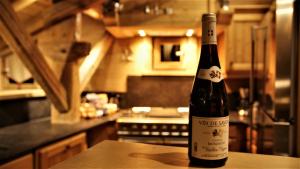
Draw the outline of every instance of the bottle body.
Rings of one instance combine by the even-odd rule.
[[[227,159],[228,154],[229,122],[229,115],[227,107],[227,96],[223,79],[221,73],[217,50],[216,37],[209,37],[208,43],[202,43],[201,54],[200,61],[194,81],[193,87],[190,100],[189,127],[189,137],[188,154],[191,163],[197,164],[206,167],[216,167],[223,166]],[[215,26],[208,26],[203,23],[203,36],[215,36]],[[215,18],[213,21],[215,25]],[[206,25],[209,28],[205,28]],[[206,40],[202,40],[202,42]]]

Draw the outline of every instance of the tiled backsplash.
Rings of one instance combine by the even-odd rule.
[[[137,106],[165,107],[170,107],[189,106],[189,99],[191,91],[193,80],[193,76],[128,76],[127,81],[127,87],[126,102],[128,107]]]

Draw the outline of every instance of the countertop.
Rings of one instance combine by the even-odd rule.
[[[189,166],[189,161],[187,155],[187,148],[165,146],[151,145],[136,143],[129,143],[113,141],[105,141],[74,157],[63,162],[51,168],[52,169],[124,169],[174,169],[200,168],[196,166]],[[222,168],[241,169],[258,169],[256,168],[265,169],[263,168],[272,169],[300,169],[300,158],[285,157],[279,156],[263,155],[244,153],[229,152],[229,157],[226,165]]]
[[[46,145],[60,140],[70,136],[97,126],[103,124],[107,122],[116,120],[120,115],[120,113],[110,115],[95,119],[83,120],[77,123],[69,124],[51,124],[50,118],[45,118],[12,126],[4,127],[0,129],[0,164],[4,163],[15,158],[32,152],[36,149]]]

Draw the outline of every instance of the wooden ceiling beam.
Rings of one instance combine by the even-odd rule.
[[[88,83],[98,67],[104,57],[107,53],[111,47],[113,43],[113,38],[110,34],[106,33],[102,39],[97,43],[94,45],[90,53],[84,60],[81,64],[79,70],[80,87],[79,88],[80,93],[82,92]]]
[[[53,4],[53,6],[48,9],[45,10],[29,20],[29,21],[25,22],[26,30],[32,35],[34,35],[56,24],[57,23],[75,15],[76,13],[86,9],[87,8],[95,3],[100,3],[99,1],[95,0],[64,0],[63,1]],[[29,6],[39,0],[18,0],[12,4],[15,11],[19,11]],[[8,49],[3,52],[0,52],[0,57],[4,56],[5,55],[10,55],[13,53]]]
[[[20,10],[24,9],[29,6],[38,1],[39,0],[19,0],[15,1],[12,5],[15,11],[22,11]]]
[[[230,8],[239,9],[269,9],[271,5],[272,4],[240,4],[234,5],[236,4],[230,4]]]
[[[0,54],[0,58],[5,57],[12,54],[11,49],[10,51],[9,47],[7,47],[2,49],[1,48]]]
[[[29,34],[25,31],[24,27],[17,16],[8,0],[0,0],[0,33],[3,38],[11,48],[20,58],[26,66],[33,76],[41,86],[46,93],[48,97],[57,109],[61,112],[66,112],[68,109],[68,105],[67,100],[66,91],[48,64]]]
[[[25,22],[25,25],[27,25],[27,31],[31,33],[33,35],[38,33],[43,30],[48,28],[57,23],[65,19],[73,16],[77,13],[86,9],[93,4],[97,2],[97,0],[64,0],[57,3],[53,4],[53,6],[48,9],[46,9],[42,12],[38,14],[34,17],[29,20],[29,21]]]
[[[241,21],[239,22],[248,21],[261,21],[263,19],[264,15],[265,14],[234,14],[233,16],[233,20],[236,21]]]
[[[63,71],[61,82],[65,88],[68,94],[67,96],[69,108],[69,112],[63,114],[58,111],[54,109],[54,111],[52,108],[51,117],[51,122],[54,123],[67,123],[78,122],[80,119],[80,109],[79,111],[80,105],[80,97],[79,84],[80,86],[79,79],[79,63],[81,58],[84,57],[89,54],[89,52],[91,48],[91,44],[86,42],[73,42],[73,43],[70,49]]]
[[[67,60],[67,62],[70,62],[75,60],[75,61],[84,57],[88,55],[91,49],[91,44],[87,42],[74,42],[71,47],[70,52],[68,55]]]

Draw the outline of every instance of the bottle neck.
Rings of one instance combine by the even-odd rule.
[[[202,19],[202,43],[200,60],[197,72],[197,75],[196,75],[198,79],[202,79],[217,83],[219,83],[223,78],[219,61],[217,47],[216,26],[216,19],[212,17],[207,16],[206,19],[204,16]]]
[[[201,54],[200,58],[199,67],[197,68],[204,69],[208,69],[212,66],[216,66],[220,68],[220,64],[218,54],[217,40],[216,27],[216,22],[214,21],[208,22],[208,21],[202,23],[202,37]]]
[[[216,22],[214,21],[206,21],[202,23],[202,45],[217,45],[216,28]]]
[[[202,45],[201,50],[200,60],[199,63],[199,67],[202,68],[206,69],[211,67],[212,66],[216,66],[220,67],[220,65],[218,55],[217,45],[215,44],[204,44],[206,45]]]
[[[202,24],[202,43],[200,60],[199,67],[202,68],[207,69],[211,67],[212,66],[216,66],[220,67],[218,56],[217,46],[216,27],[216,22],[214,21],[204,21]]]

